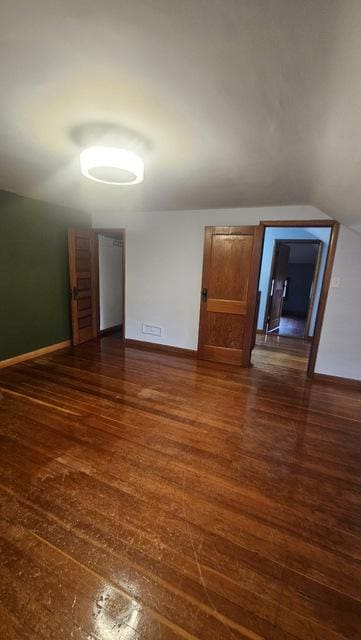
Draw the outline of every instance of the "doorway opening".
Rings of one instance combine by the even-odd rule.
[[[262,266],[264,270],[269,269],[268,299],[266,303],[265,315],[263,321],[263,328],[266,334],[275,334],[310,340],[313,334],[316,312],[325,265],[325,256],[327,252],[329,242],[330,230],[322,231],[323,240],[317,239],[274,239],[272,260],[269,267],[267,258]],[[312,234],[312,228],[306,232],[302,231],[302,236],[306,233]],[[268,240],[267,235],[270,230],[266,230],[265,239],[265,245]],[[295,228],[294,233],[298,236],[299,230]],[[280,229],[280,236],[285,229]]]
[[[255,363],[263,357],[267,358],[265,351],[272,352],[273,356],[278,353],[281,363],[286,358],[291,358],[293,364],[309,376],[313,375],[330,277],[338,228],[337,222],[313,222],[298,223],[264,222],[264,237],[258,286],[259,306],[256,316],[256,325],[257,331],[253,361]]]
[[[124,333],[124,239],[122,231],[102,229],[104,230],[93,230],[96,238],[97,271],[98,309],[98,324],[97,329],[98,335],[117,335],[122,338]]]
[[[71,303],[72,341],[74,346],[109,333],[124,341],[125,322],[125,229],[69,229],[68,234],[69,268]]]

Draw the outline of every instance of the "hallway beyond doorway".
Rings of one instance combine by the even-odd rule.
[[[279,331],[279,335],[284,336],[291,336],[297,338],[304,338],[305,334],[306,324],[306,318],[297,318],[290,316],[281,316],[280,321]]]

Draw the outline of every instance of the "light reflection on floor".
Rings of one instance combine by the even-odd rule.
[[[106,586],[102,591],[95,603],[93,608],[94,620],[94,631],[96,636],[103,640],[119,640],[120,637],[123,640],[135,640],[140,637],[137,632],[137,628],[139,622],[141,605],[134,601],[130,601],[128,609],[125,614],[122,613],[119,621],[112,613],[112,598],[119,599],[119,593],[110,586]]]

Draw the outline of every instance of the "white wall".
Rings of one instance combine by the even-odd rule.
[[[122,254],[123,248],[119,246],[119,241],[113,239],[102,235],[98,235],[99,267],[99,287],[100,309],[100,331],[120,324],[122,311]]]
[[[205,225],[238,225],[258,224],[260,220],[305,220],[329,218],[316,208],[309,206],[282,206],[234,209],[156,212],[107,212],[93,215],[93,226],[98,227],[126,228],[126,337],[193,349],[197,347],[204,230]],[[328,349],[329,333],[333,331],[334,307],[328,308],[323,335],[323,342],[317,371],[350,377],[361,377],[360,364],[357,376],[357,366],[348,366],[349,361],[361,356],[360,340],[348,339],[347,323],[360,322],[360,312],[357,319],[349,317],[348,306],[344,306],[341,315],[343,319],[340,330],[345,332],[343,354],[333,359],[334,346],[325,365],[325,353]],[[341,242],[337,252],[338,264],[344,264],[343,277],[345,292],[354,306],[353,296],[358,294],[350,291],[348,280],[355,281],[354,270],[360,275],[361,265],[361,239],[355,235],[358,241],[358,258],[355,254],[352,264],[348,258],[344,263],[344,256],[348,251],[345,241]],[[142,333],[142,322],[162,327],[163,332],[161,337],[148,336]]]
[[[340,278],[340,288],[330,288],[326,308],[316,367],[316,372],[361,380],[361,236],[348,228],[341,226],[334,263],[333,276]]]
[[[93,226],[126,227],[126,337],[136,339],[146,340],[193,349],[197,347],[204,230],[205,225],[258,224],[260,220],[281,219],[301,219],[328,218],[313,207],[301,206],[275,207],[210,210],[180,211],[142,213],[130,212],[107,212],[93,215]],[[158,338],[142,334],[142,322],[162,327],[162,336]]]

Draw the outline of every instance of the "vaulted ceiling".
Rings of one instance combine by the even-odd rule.
[[[92,211],[128,208],[152,210],[312,203],[330,215],[353,227],[361,223],[361,0],[180,0],[2,0],[0,12],[1,100],[0,123],[0,188]],[[116,124],[137,131],[151,143],[146,155],[146,175],[144,183],[130,188],[95,184],[80,175],[78,161],[79,149],[70,135],[75,126],[99,122]]]

